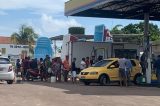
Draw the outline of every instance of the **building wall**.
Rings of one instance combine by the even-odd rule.
[[[21,58],[21,57],[24,52],[25,51],[26,51],[25,54],[28,54],[29,52],[29,50],[28,45],[21,45],[7,44],[0,44],[0,48],[2,56],[8,57],[9,56],[13,58]]]

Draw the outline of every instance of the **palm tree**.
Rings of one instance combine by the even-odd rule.
[[[29,49],[30,53],[34,54],[33,53],[33,46],[31,46],[35,44],[35,41],[38,37],[38,35],[36,34],[31,26],[22,25],[20,28],[18,33],[16,32],[11,35],[11,39],[12,43],[16,44],[27,45],[29,46]]]

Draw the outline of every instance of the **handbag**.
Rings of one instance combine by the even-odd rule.
[[[48,73],[50,73],[52,72],[51,68],[48,68],[47,72],[48,70]]]

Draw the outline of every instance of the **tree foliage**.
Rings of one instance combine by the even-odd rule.
[[[137,24],[130,24],[121,28],[118,28],[121,26],[117,25],[111,30],[112,35],[113,34],[144,34],[144,22],[141,22]],[[149,32],[151,41],[154,41],[160,39],[160,30],[157,25],[153,24],[154,23],[149,23]]]
[[[124,27],[121,25],[117,25],[114,27],[113,28],[111,31],[112,34],[122,34],[123,32],[122,33],[121,27]]]
[[[38,36],[34,31],[32,27],[24,25],[22,25],[19,30],[19,32],[15,32],[11,35],[11,39],[12,43],[17,44],[25,45],[29,45],[29,49],[32,54],[33,52],[33,46],[31,45],[35,44],[35,40],[39,37]]]

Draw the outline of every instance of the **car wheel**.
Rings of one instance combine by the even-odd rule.
[[[8,79],[7,84],[13,84],[14,81],[13,80],[9,80]]]
[[[84,84],[88,86],[89,84],[90,86],[90,82],[84,82]]]
[[[109,80],[107,76],[106,75],[102,75],[100,78],[99,82],[101,86],[102,85],[103,86],[108,84],[109,82]]]
[[[136,85],[140,85],[141,81],[142,74],[141,76],[141,74],[137,74],[134,78],[134,84]]]

